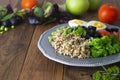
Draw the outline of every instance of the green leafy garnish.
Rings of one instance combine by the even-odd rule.
[[[78,26],[76,30],[73,31],[73,34],[77,36],[86,36],[86,29],[85,31],[82,27]]]
[[[0,6],[0,21],[7,13],[7,11],[6,7],[2,6]]]
[[[4,17],[3,18],[1,21],[4,21],[9,19],[15,15],[16,14],[12,13],[10,14],[9,14]]]
[[[93,74],[92,76],[93,80],[119,80],[120,74],[120,68],[117,66],[111,66],[113,67],[109,67],[107,70],[104,66],[102,71],[98,71],[94,73]]]

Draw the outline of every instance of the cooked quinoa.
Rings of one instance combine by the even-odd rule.
[[[52,47],[54,48],[57,53],[67,56],[70,56],[71,58],[75,57],[80,58],[89,58],[90,56],[90,46],[89,48],[88,43],[89,39],[82,38],[81,36],[77,36],[72,33],[70,33],[65,36],[62,35],[62,34],[64,30],[60,29],[55,31],[57,32],[53,35],[52,34],[52,39],[50,43],[51,43]]]

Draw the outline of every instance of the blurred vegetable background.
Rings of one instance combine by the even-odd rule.
[[[12,8],[13,0],[9,0],[9,4],[8,5],[0,6],[0,26],[1,30],[0,33],[2,34],[3,32],[8,30],[8,28],[12,27],[13,28],[17,25],[21,23],[22,23],[23,20],[27,20],[27,22],[31,25],[42,25],[49,24],[54,22],[61,23],[67,23],[69,20],[74,19],[81,19],[79,18],[87,13],[89,14],[89,11],[92,11],[93,13],[99,11],[98,19],[103,22],[111,24],[115,22],[118,18],[119,16],[118,9],[116,9],[116,15],[110,19],[108,19],[109,16],[113,16],[113,13],[109,14],[109,12],[107,13],[108,10],[102,9],[99,10],[103,4],[102,5],[102,0],[76,0],[63,0],[59,1],[62,3],[57,3],[57,1],[55,0],[52,2],[51,2],[48,0],[21,0],[20,7],[21,5],[21,9],[17,9],[13,7]],[[103,10],[105,12],[106,10],[106,15],[104,15],[104,16],[102,14]],[[105,18],[103,20],[102,15]],[[112,20],[111,22],[109,21]],[[114,18],[116,19],[113,19]]]

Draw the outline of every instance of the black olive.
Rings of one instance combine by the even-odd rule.
[[[9,19],[7,20],[2,21],[2,25],[6,27],[10,27],[11,25],[11,23]]]
[[[88,33],[85,37],[85,39],[89,39],[91,37]]]
[[[96,27],[92,26],[88,26],[88,30],[92,30],[96,31]]]
[[[114,32],[114,31],[117,32],[120,30],[117,28],[111,28],[111,31]]]
[[[108,30],[106,31],[111,32],[111,29],[109,28],[105,28],[105,30]]]
[[[94,37],[96,37],[100,38],[101,36],[101,34],[97,32],[94,34]]]

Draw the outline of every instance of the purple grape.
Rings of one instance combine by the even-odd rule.
[[[6,27],[10,27],[11,25],[11,23],[9,19],[7,20],[2,21],[2,25]]]

